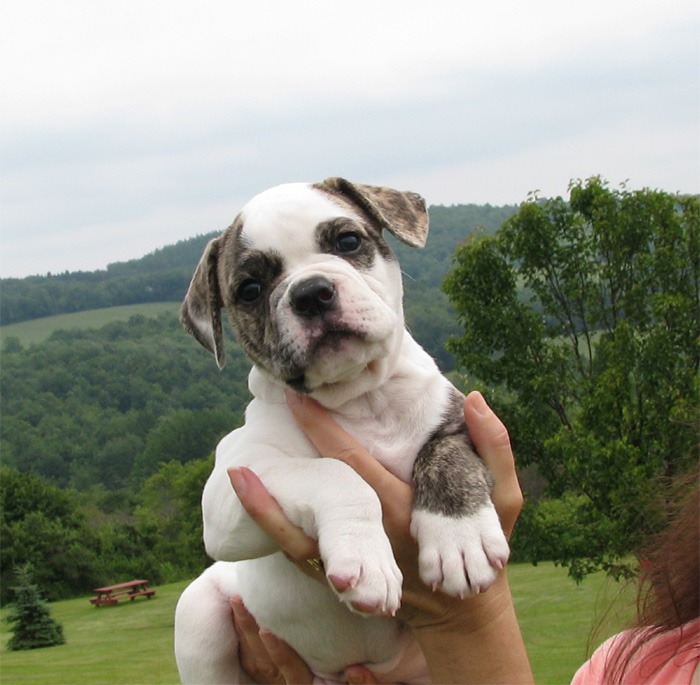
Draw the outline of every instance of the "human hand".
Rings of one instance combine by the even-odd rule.
[[[493,682],[532,683],[532,676],[504,570],[488,592],[463,600],[430,590],[419,578],[416,546],[409,532],[412,503],[411,487],[391,474],[349,435],[336,424],[325,410],[312,400],[290,395],[288,402],[300,426],[323,455],[344,461],[358,472],[377,492],[382,502],[385,527],[404,576],[402,609],[399,613],[411,626],[424,654],[434,682]],[[471,393],[464,401],[465,420],[476,449],[491,471],[495,481],[492,498],[506,536],[510,536],[523,502],[507,430],[479,393]],[[322,572],[306,562],[319,556],[316,542],[292,524],[255,474],[247,468],[229,471],[232,484],[248,513],[305,572],[324,580]],[[241,659],[246,660],[245,650],[258,649],[257,661],[282,672],[273,659],[279,660],[279,641],[271,644],[272,653],[260,637],[256,638],[257,624],[249,625],[250,639],[241,641]],[[346,670],[346,678],[352,683],[374,683],[374,676],[362,666],[353,666]],[[308,668],[294,651],[283,658],[296,662],[294,668]]]
[[[385,529],[391,541],[395,556],[404,576],[402,608],[398,615],[410,622],[424,613],[440,617],[448,610],[461,607],[461,602],[440,592],[433,592],[420,579],[418,565],[418,548],[410,532],[412,509],[412,487],[390,473],[353,438],[335,423],[328,412],[313,400],[288,393],[288,403],[299,425],[311,440],[320,454],[344,461],[375,489],[382,503]],[[479,392],[472,392],[464,400],[465,420],[476,449],[492,472],[495,483],[492,498],[506,536],[510,536],[522,506],[523,499],[516,474],[513,455],[507,430]]]
[[[391,474],[352,437],[336,424],[326,410],[313,400],[288,393],[288,403],[298,423],[322,455],[343,461],[349,465],[374,488],[382,502],[385,529],[391,541],[397,561],[404,575],[403,605],[399,615],[407,620],[425,618],[422,614],[438,617],[458,605],[462,601],[428,589],[418,576],[417,547],[409,531],[412,508],[412,487]],[[465,420],[476,449],[493,474],[495,483],[492,498],[505,532],[509,537],[521,508],[523,500],[516,473],[508,434],[505,427],[478,392],[471,392],[464,401]],[[282,548],[305,572],[322,577],[305,560],[318,557],[317,543],[291,523],[254,473],[248,469],[242,468],[229,471],[233,486],[249,514]]]

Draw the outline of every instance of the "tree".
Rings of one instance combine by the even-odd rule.
[[[653,505],[661,480],[684,470],[695,457],[699,356],[700,211],[697,196],[678,197],[661,191],[612,189],[598,177],[570,183],[570,200],[529,198],[495,236],[473,236],[459,249],[444,288],[456,309],[464,334],[449,343],[460,367],[498,390],[497,405],[508,423],[522,464],[535,463],[549,482],[549,495],[578,494],[576,518],[586,531],[574,546],[560,545],[555,560],[570,566],[570,572],[579,578],[594,569],[625,570],[619,563],[657,519]]]
[[[40,595],[38,588],[33,584],[30,567],[26,566],[16,571],[18,585],[14,588],[15,594],[15,600],[6,619],[11,625],[12,636],[7,645],[10,650],[17,651],[59,645],[65,643],[62,626],[51,617],[49,608]]]
[[[34,578],[51,600],[68,597],[92,587],[101,580],[101,562],[98,543],[95,532],[78,509],[74,494],[60,489],[30,473],[22,473],[4,466],[0,470],[0,538],[2,542],[2,553],[0,557],[0,602],[5,603],[9,598],[10,590],[19,581],[14,575],[16,569],[31,564]]]
[[[158,471],[160,463],[176,460],[183,463],[204,458],[214,450],[220,439],[240,423],[238,416],[226,408],[221,409],[206,409],[197,411],[181,409],[161,419],[159,423],[149,434],[144,449],[135,460],[133,472],[136,479],[142,480]]]
[[[201,501],[202,491],[213,467],[213,454],[207,458],[191,460],[184,464],[176,460],[161,464],[159,470],[146,480],[139,494],[140,503],[134,511],[137,526],[144,536],[152,536],[152,548],[168,581],[198,574],[208,563],[203,544]],[[168,570],[175,573],[174,577],[168,577]]]

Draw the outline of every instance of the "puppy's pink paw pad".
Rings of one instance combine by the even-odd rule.
[[[342,577],[336,574],[329,574],[328,577],[329,580],[337,591],[341,593],[350,588],[356,586],[356,581],[353,579],[345,577]]]
[[[363,613],[372,614],[377,613],[382,611],[382,607],[375,605],[370,604],[357,601],[354,601],[350,603],[354,609],[359,612]]]

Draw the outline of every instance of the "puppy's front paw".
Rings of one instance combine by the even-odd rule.
[[[400,606],[402,581],[402,575],[395,561],[391,546],[383,530],[368,529],[364,531],[355,530],[352,535],[339,536],[325,545],[321,545],[321,552],[328,578],[341,600],[356,612],[381,615],[394,615]]]
[[[489,504],[470,516],[452,517],[423,510],[414,510],[412,516],[411,531],[419,546],[419,569],[422,580],[433,589],[439,589],[448,594],[461,597],[473,596],[487,589],[495,580],[499,570],[505,566],[509,555],[509,548],[493,505]]]

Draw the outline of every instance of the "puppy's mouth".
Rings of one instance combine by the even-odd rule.
[[[337,353],[342,351],[343,343],[349,339],[354,339],[360,342],[364,341],[366,336],[343,326],[329,326],[312,344],[309,353],[310,357],[315,357],[317,354],[328,351]]]
[[[318,387],[318,371],[325,377],[324,385],[337,384],[350,380],[359,374],[366,367],[366,360],[363,355],[357,355],[358,349],[364,347],[365,335],[342,326],[328,328],[315,338],[306,350],[304,356],[304,363],[296,368],[294,373],[283,380],[290,388],[301,394],[309,394]],[[314,383],[309,383],[309,376],[316,377]]]

